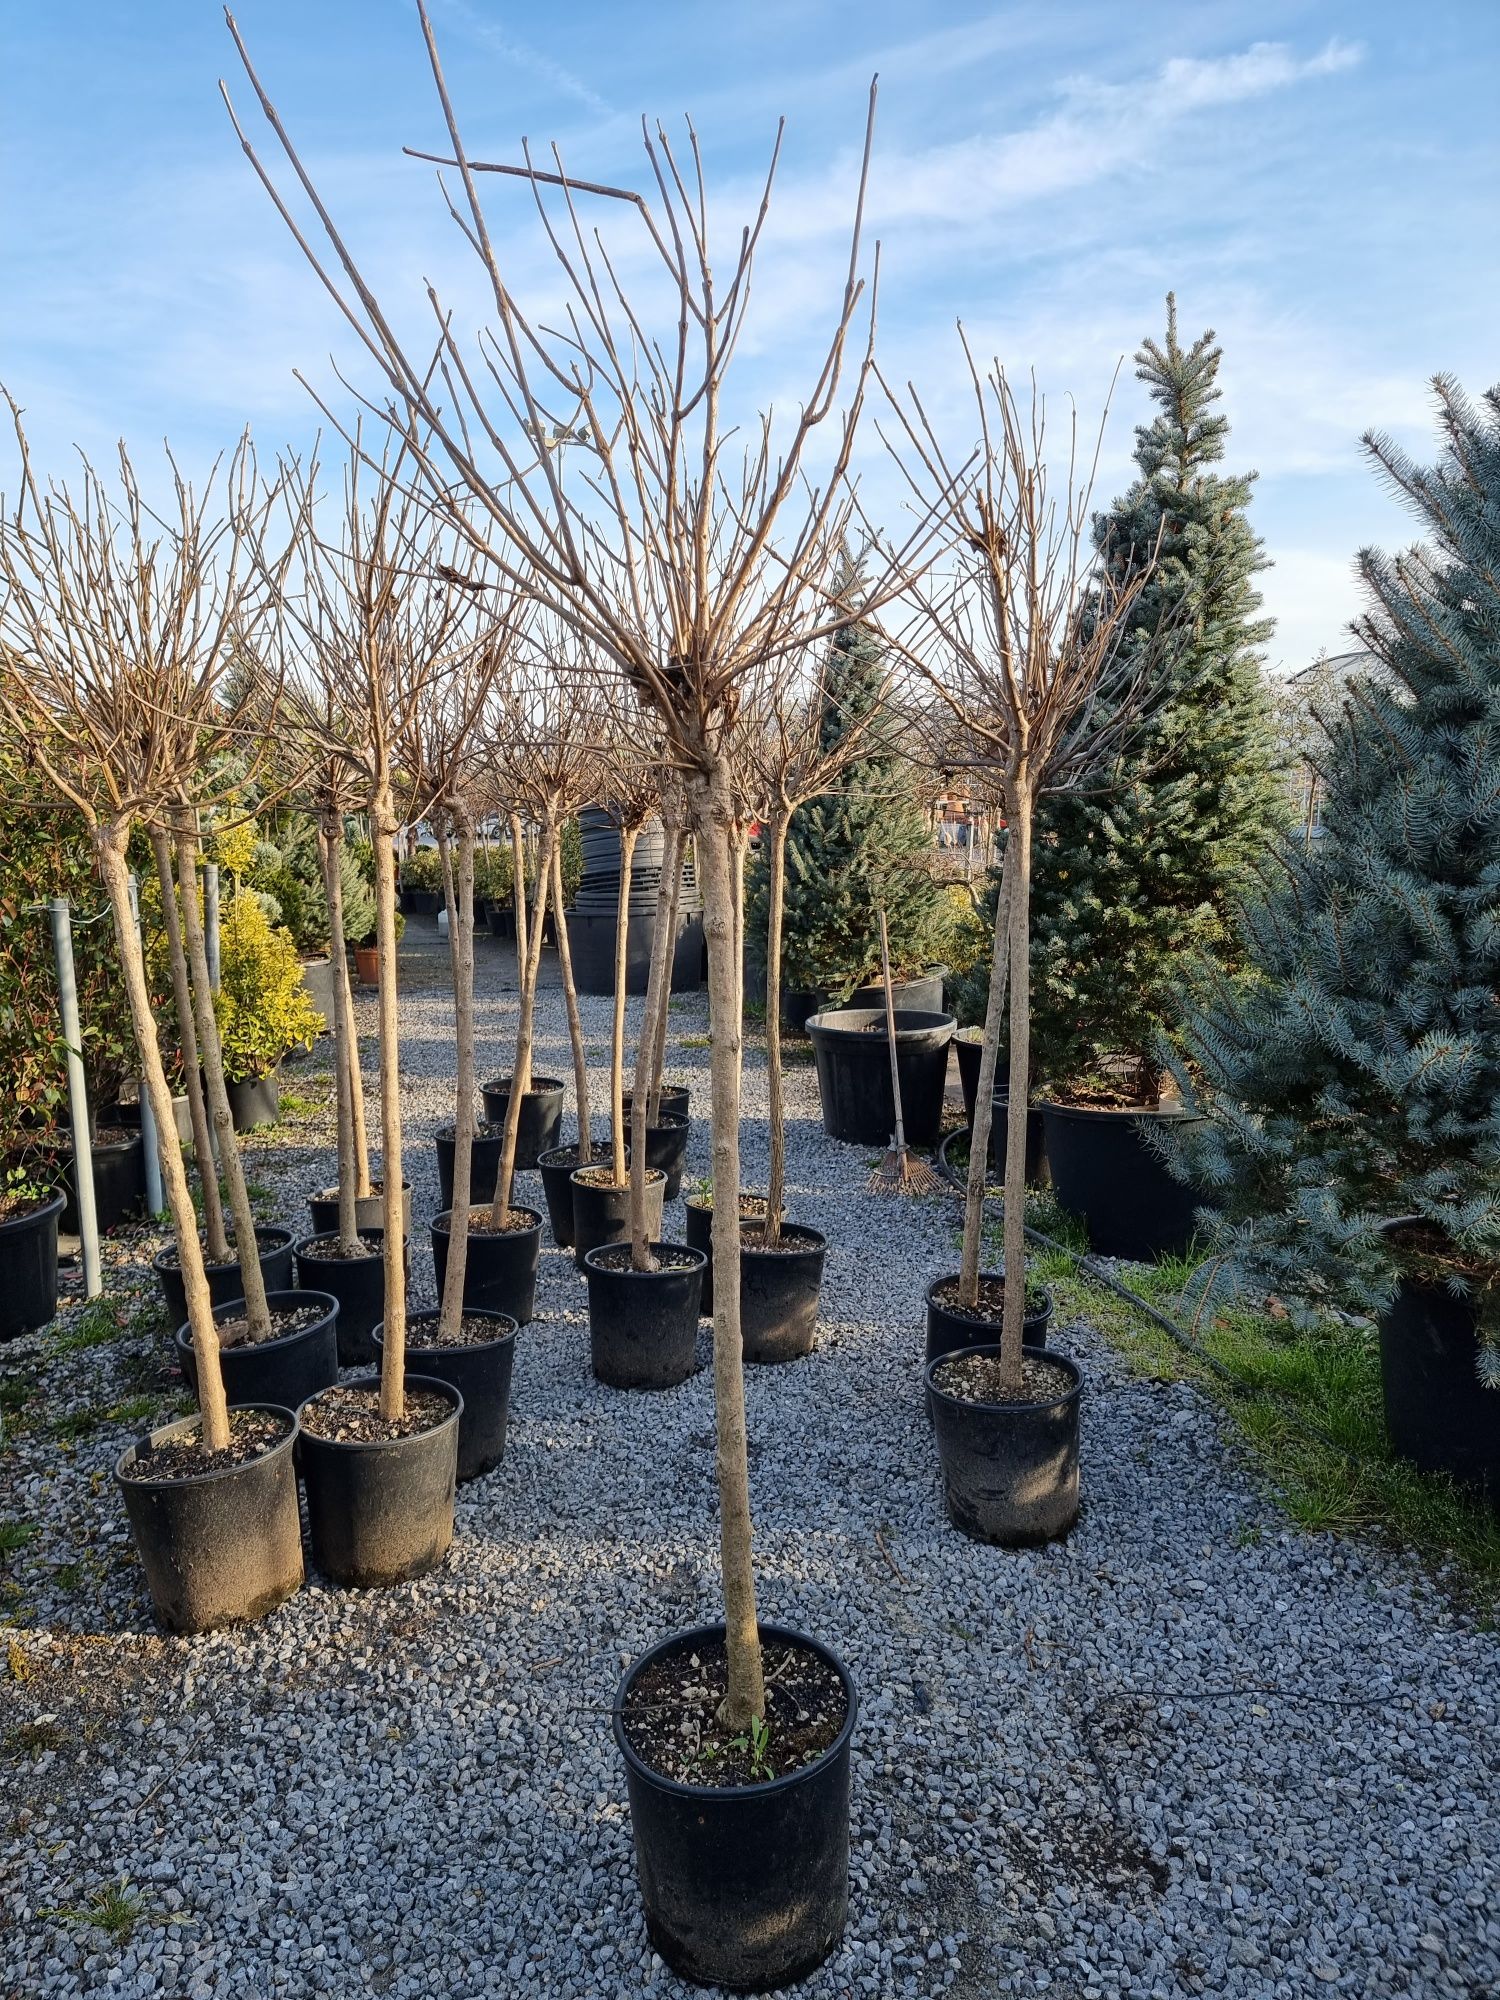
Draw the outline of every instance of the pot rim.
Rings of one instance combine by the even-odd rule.
[[[367,1228],[360,1228],[357,1233],[362,1237],[379,1235],[383,1242],[380,1250],[353,1257],[338,1257],[322,1256],[311,1246],[321,1243],[338,1242],[338,1231],[318,1231],[294,1243],[294,1256],[298,1259],[309,1258],[313,1261],[348,1266],[374,1262],[383,1258],[384,1225],[371,1225]],[[409,1237],[403,1236],[403,1247],[409,1247]]]
[[[513,1341],[520,1330],[520,1324],[511,1315],[492,1309],[466,1306],[462,1309],[464,1319],[479,1318],[503,1324],[504,1329],[490,1341],[466,1344],[462,1346],[426,1345],[410,1339],[410,1327],[423,1322],[434,1323],[440,1319],[441,1308],[421,1309],[408,1315],[408,1338],[405,1352],[435,1355],[485,1352]],[[378,1351],[383,1351],[383,1320],[372,1328],[372,1340]]]
[[[248,1405],[235,1405],[234,1409],[267,1414],[286,1419],[289,1426],[284,1436],[255,1457],[236,1464],[169,1478],[153,1478],[135,1473],[128,1464],[139,1447],[133,1442],[119,1454],[113,1470],[117,1484],[168,1490],[184,1486],[203,1485],[226,1480],[265,1463],[281,1451],[291,1449],[301,1434],[300,1413],[283,1405],[265,1402]],[[147,1432],[153,1444],[171,1442],[202,1423],[201,1410]]]
[[[810,1016],[805,1025],[810,1037],[816,1033],[830,1039],[844,1039],[862,1044],[886,1040],[884,1008],[841,1008],[823,1010]],[[947,1028],[949,1041],[957,1025],[956,1016],[943,1010],[893,1009],[896,1020],[896,1038],[898,1045],[906,1038],[933,1036]],[[839,1014],[849,1017],[864,1017],[868,1023],[879,1023],[880,1033],[871,1033],[867,1026],[830,1025],[831,1017]]]
[[[655,1181],[664,1183],[667,1177],[665,1170],[648,1166],[645,1170],[645,1176],[648,1183]],[[586,1187],[585,1192],[622,1192],[628,1189],[628,1183],[622,1184],[611,1183],[606,1187]],[[577,1167],[570,1176],[570,1181],[575,1181],[578,1173],[599,1171],[598,1167],[592,1162],[588,1168]]]
[[[1032,1107],[1060,1117],[1104,1122],[1125,1120],[1140,1121],[1206,1121],[1205,1114],[1187,1109],[1168,1109],[1146,1106],[1073,1106],[1051,1098],[1042,1098]]]
[[[1001,1350],[999,1342],[987,1342],[968,1346],[958,1356],[951,1352],[934,1357],[924,1367],[924,1385],[929,1393],[955,1408],[986,1411],[1011,1415],[1033,1412],[1040,1414],[1058,1410],[1080,1399],[1084,1385],[1081,1367],[1073,1358],[1053,1350],[1023,1346],[1023,1352],[1064,1368],[1074,1376],[1072,1388],[1048,1402],[983,1402],[952,1396],[935,1383],[934,1374],[938,1368],[957,1358],[971,1359],[977,1356],[998,1356]]]
[[[961,1273],[952,1271],[941,1274],[930,1283],[924,1295],[924,1304],[936,1306],[939,1311],[952,1311],[933,1297],[936,1287],[959,1277]],[[1033,1288],[1045,1298],[1047,1304],[1034,1313],[1025,1315],[1027,1321],[1035,1321],[1052,1314],[1056,1305],[1055,1296],[1048,1286],[1038,1284]],[[1003,1285],[1005,1281],[1004,1270],[981,1270],[979,1276],[981,1281],[992,1280]],[[1053,1355],[1049,1350],[1048,1359],[1063,1358]],[[984,1320],[981,1324],[994,1325],[994,1321]]]
[[[586,1271],[593,1271],[603,1277],[642,1280],[684,1278],[691,1276],[693,1267],[699,1270],[706,1268],[707,1257],[705,1252],[693,1246],[657,1239],[647,1245],[652,1253],[664,1250],[696,1259],[695,1266],[688,1268],[680,1266],[652,1271],[639,1271],[630,1266],[618,1268],[593,1264],[595,1257],[610,1251],[629,1248],[628,1242],[596,1245],[585,1252],[583,1263]]]
[[[300,1434],[306,1444],[331,1451],[361,1452],[400,1449],[437,1436],[451,1425],[456,1426],[464,1408],[464,1400],[460,1391],[452,1384],[435,1377],[426,1377],[408,1372],[405,1376],[404,1389],[419,1388],[440,1393],[451,1405],[447,1416],[440,1422],[424,1430],[393,1438],[343,1440],[326,1438],[301,1429],[302,1412],[332,1387],[379,1390],[380,1374],[364,1374],[317,1390],[299,1405],[296,1414]]]
[[[689,1114],[662,1110],[656,1124],[648,1124],[646,1128],[648,1135],[664,1131],[691,1131],[691,1119]],[[625,1113],[627,1127],[631,1124],[629,1106]]]
[[[658,1641],[632,1661],[619,1679],[611,1709],[612,1730],[629,1769],[655,1788],[675,1797],[694,1800],[720,1799],[731,1803],[774,1796],[788,1791],[817,1774],[834,1758],[848,1749],[859,1716],[859,1691],[845,1662],[831,1646],[795,1628],[758,1620],[759,1639],[793,1643],[820,1656],[837,1671],[846,1695],[846,1715],[836,1738],[815,1761],[769,1781],[736,1786],[699,1786],[671,1778],[648,1764],[630,1743],[624,1727],[623,1706],[626,1693],[639,1672],[664,1653],[703,1640],[724,1640],[727,1628],[723,1621],[684,1629]]]
[[[294,1231],[277,1225],[259,1225],[255,1232],[257,1245],[263,1254],[268,1251],[273,1252],[294,1246],[295,1240]],[[153,1255],[152,1263],[153,1269],[180,1270],[181,1266],[175,1241]],[[205,1271],[227,1270],[238,1266],[242,1261],[237,1255],[226,1261],[217,1261],[204,1258]],[[277,1239],[268,1243],[267,1238]]]
[[[548,1165],[559,1167],[569,1165],[571,1170],[577,1163],[570,1163],[554,1158],[554,1155],[571,1152],[577,1152],[580,1142],[575,1140],[544,1149],[537,1156],[537,1169]],[[597,1164],[591,1160],[590,1165]]]
[[[335,1186],[312,1192],[306,1197],[310,1201],[336,1200],[340,1190]],[[384,1187],[383,1179],[379,1176],[371,1176],[372,1195],[377,1188],[383,1193]],[[403,1177],[402,1186],[402,1193],[410,1192],[412,1185],[411,1181]],[[357,1202],[371,1197],[356,1196]]]
[[[783,1213],[781,1220],[782,1243],[774,1248],[745,1239],[743,1226],[746,1219],[741,1217],[740,1256],[762,1256],[779,1259],[800,1253],[810,1255],[827,1249],[828,1237],[811,1225],[788,1221]],[[811,1237],[816,1241],[788,1244],[785,1239],[789,1231],[803,1237]]]
[[[22,1235],[29,1229],[44,1225],[53,1215],[60,1214],[67,1201],[66,1191],[56,1190],[42,1205],[24,1214],[0,1220],[0,1237],[13,1233]]]
[[[526,1229],[513,1230],[501,1233],[507,1237],[519,1237],[540,1230],[543,1218],[541,1212],[527,1205],[512,1202],[510,1212],[514,1214],[524,1214],[531,1217],[531,1222]],[[430,1231],[448,1236],[451,1232],[448,1226],[452,1211],[451,1207],[441,1211],[430,1220],[429,1227]],[[470,1202],[471,1209],[489,1210],[493,1204],[487,1202]],[[471,1235],[495,1234],[495,1232],[473,1231],[471,1223]]]
[[[561,1094],[565,1088],[564,1080],[548,1076],[534,1076],[530,1087],[521,1095],[525,1096]],[[509,1094],[511,1079],[509,1075],[499,1075],[479,1085],[481,1094]]]
[[[323,1318],[308,1326],[298,1328],[243,1350],[237,1349],[223,1350],[230,1353],[249,1352],[259,1354],[281,1350],[322,1331],[326,1325],[337,1320],[340,1303],[334,1295],[313,1288],[293,1287],[266,1293],[268,1308],[276,1301],[294,1299],[307,1303],[318,1302],[323,1310]],[[243,1312],[246,1302],[242,1296],[212,1308],[212,1318],[216,1327],[220,1320]],[[173,1333],[173,1341],[179,1351],[192,1350],[191,1321],[180,1323]]]

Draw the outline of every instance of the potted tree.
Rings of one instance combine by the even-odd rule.
[[[1410,504],[1424,541],[1396,559],[1367,549],[1358,560],[1370,606],[1353,627],[1370,667],[1328,702],[1317,763],[1323,828],[1316,840],[1288,837],[1243,923],[1249,975],[1188,1010],[1178,1077],[1187,1099],[1213,1115],[1179,1151],[1174,1166],[1212,1198],[1199,1218],[1209,1256],[1193,1286],[1194,1302],[1269,1290],[1302,1315],[1337,1305],[1377,1315],[1387,1431],[1397,1455],[1500,1498],[1500,1256],[1494,1109],[1500,1087],[1500,1041],[1488,944],[1500,875],[1500,828],[1476,803],[1500,716],[1500,628],[1493,581],[1500,566],[1500,397],[1493,390],[1477,405],[1446,377],[1436,378],[1442,454],[1427,468],[1378,435],[1365,438],[1367,455]]]
[[[255,892],[242,890],[229,900],[220,931],[221,977],[215,1000],[232,1117],[237,1133],[275,1121],[281,1113],[276,1070],[293,1047],[311,1048],[321,1023],[306,990],[299,953],[289,933],[273,926]]]
[[[233,655],[252,645],[285,573],[275,561],[258,579],[243,560],[244,542],[270,504],[243,444],[228,464],[225,516],[214,517],[215,482],[198,495],[177,479],[175,516],[148,512],[123,449],[118,498],[84,461],[82,499],[34,474],[17,406],[11,402],[19,461],[19,503],[0,512],[0,709],[58,799],[88,826],[111,911],[145,1089],[160,1133],[173,1134],[173,1109],[132,901],[127,846],[137,822],[175,808],[184,787],[206,782],[233,729],[221,689]],[[179,1147],[160,1147],[163,1180],[175,1232],[197,1375],[198,1414],[157,1430],[122,1454],[115,1471],[158,1620],[171,1631],[191,1632],[262,1614],[300,1587],[303,1571],[293,1458],[298,1418],[283,1406],[229,1408],[193,1201]],[[214,1103],[221,1144],[233,1151],[226,1106]]]
[[[1082,545],[1092,486],[1070,456],[1065,494],[1049,496],[1043,406],[1035,395],[1024,415],[998,362],[982,373],[965,344],[981,439],[962,471],[954,475],[915,395],[897,404],[907,476],[948,522],[957,549],[950,568],[917,586],[910,656],[969,737],[972,763],[989,769],[1006,813],[1005,894],[998,904],[983,1055],[976,1094],[961,1268],[930,1289],[926,1381],[950,1519],[975,1539],[1011,1545],[1048,1540],[1070,1530],[1078,1510],[1078,1412],[1082,1378],[1074,1361],[1026,1344],[1026,1322],[1038,1317],[1025,1282],[1025,1176],[1030,1044],[1029,918],[1037,796],[1104,760],[1142,699],[1150,654],[1123,648],[1125,622],[1151,571],[1148,551],[1123,575],[1086,563]],[[1003,1272],[980,1272],[981,1227],[996,1060],[1008,987],[1009,1055]],[[941,647],[942,667],[932,665],[931,642]]]

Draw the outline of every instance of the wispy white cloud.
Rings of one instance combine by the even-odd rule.
[[[592,86],[562,63],[541,50],[509,33],[499,19],[493,19],[464,0],[440,0],[439,13],[459,33],[562,96],[600,115],[610,116],[610,105]]]

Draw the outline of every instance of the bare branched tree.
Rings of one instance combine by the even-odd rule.
[[[174,813],[205,800],[234,750],[242,774],[246,741],[223,697],[227,673],[260,635],[284,574],[287,552],[274,553],[263,532],[274,495],[260,484],[247,439],[196,493],[170,458],[171,511],[158,516],[147,504],[123,445],[113,489],[84,458],[76,491],[61,481],[44,483],[33,467],[19,407],[8,395],[20,466],[16,497],[0,514],[0,710],[59,799],[76,808],[88,826],[111,908],[145,1090],[157,1125],[163,1178],[176,1237],[197,1369],[203,1449],[211,1454],[230,1444],[229,1420],[197,1220],[184,1166],[131,897],[127,845],[134,826],[167,827]],[[259,1272],[253,1227],[237,1244],[246,1281]],[[196,878],[183,899],[184,920],[197,921]],[[213,1016],[198,1009],[198,1031],[206,1043]],[[263,549],[263,568],[247,559],[250,539]],[[213,1172],[211,1152],[200,1163],[206,1181]],[[195,1010],[182,1012],[185,1035]]]

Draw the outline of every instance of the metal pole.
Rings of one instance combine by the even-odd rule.
[[[204,920],[206,952],[211,990],[217,994],[220,984],[219,870],[217,864],[210,862],[204,866]]]
[[[66,1055],[74,1160],[74,1171],[86,1297],[92,1299],[102,1294],[101,1262],[92,1167],[92,1144],[90,1134],[68,898],[53,898],[49,905],[56,964],[60,1015]]]
[[[148,1094],[143,1087],[140,1096],[140,1108],[144,1172],[148,1213],[153,1216],[160,1214],[164,1206],[159,1135],[156,1126],[154,1111]],[[137,879],[133,873],[130,878],[130,898],[133,917],[144,960],[144,939]]]

